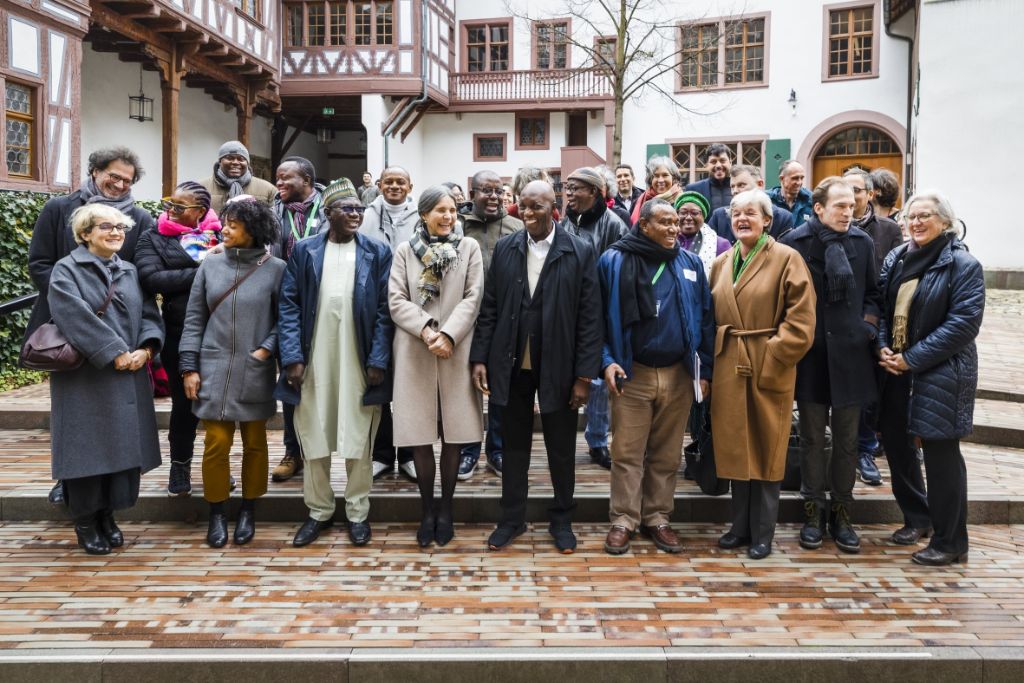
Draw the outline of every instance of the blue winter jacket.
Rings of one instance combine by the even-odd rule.
[[[982,267],[960,242],[955,239],[945,246],[935,262],[921,278],[912,299],[909,317],[908,347],[902,354],[912,373],[912,386],[908,404],[908,432],[924,439],[948,439],[964,437],[972,431],[975,396],[978,379],[978,359],[975,341],[981,326],[985,302],[985,287]],[[903,258],[909,246],[905,244],[893,249],[884,260],[880,282],[887,308],[892,298],[889,288],[898,288]],[[879,328],[879,345],[891,347],[891,310],[886,310]]]
[[[793,206],[791,207],[787,204],[780,186],[776,186],[766,192],[774,205],[791,212],[793,220],[793,227],[799,227],[811,217],[814,216],[812,196],[811,192],[806,188],[801,188]]]
[[[392,389],[391,356],[394,329],[388,305],[388,283],[393,255],[386,244],[357,232],[355,288],[353,304],[360,358],[364,368],[373,367],[385,370],[385,381],[378,386],[368,386],[363,399],[364,406],[390,402]],[[297,242],[288,262],[282,281],[279,299],[278,342],[281,369],[296,363],[308,364],[315,325],[328,231]],[[299,403],[300,395],[287,381],[283,371],[274,394],[276,399],[292,404]]]
[[[685,321],[681,341],[685,346],[688,363],[687,372],[692,375],[694,353],[699,355],[701,364],[700,378],[710,380],[712,374],[713,352],[716,328],[709,285],[700,260],[696,255],[680,249],[678,256],[671,263],[669,272],[676,281],[680,307]],[[602,366],[602,371],[613,363],[617,363],[627,373],[627,379],[632,376],[632,330],[623,328],[621,321],[620,290],[620,276],[623,253],[615,249],[608,249],[601,257],[598,263],[598,273],[602,295],[605,326]]]

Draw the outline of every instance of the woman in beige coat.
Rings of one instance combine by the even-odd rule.
[[[454,535],[452,508],[461,445],[480,441],[483,432],[480,399],[472,384],[469,359],[472,336],[483,293],[483,268],[480,248],[475,240],[463,239],[454,232],[457,216],[455,199],[446,187],[434,186],[422,193],[418,207],[420,220],[410,241],[399,244],[395,252],[389,283],[389,305],[395,327],[394,350],[394,446],[413,448],[423,513],[417,539],[422,548],[436,541],[439,546],[446,545]],[[435,470],[433,444],[440,436],[442,444],[440,461],[442,496],[439,508],[435,510],[433,501]]]
[[[777,242],[768,235],[773,206],[764,191],[752,190],[735,195],[730,206],[732,229],[738,241],[712,263],[710,280],[717,326],[711,404],[712,428],[718,477],[732,480],[733,521],[731,530],[720,538],[719,545],[727,550],[749,544],[748,554],[753,560],[769,556],[777,518],[780,487],[784,474],[796,377],[796,365],[812,345],[815,326],[815,292],[806,266],[798,252]]]

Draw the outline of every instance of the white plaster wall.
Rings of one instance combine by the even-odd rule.
[[[828,118],[855,110],[868,110],[902,122],[906,115],[907,44],[884,36],[880,3],[874,16],[879,24],[879,78],[822,83],[823,8],[830,0],[706,0],[698,2],[669,1],[662,3],[657,17],[664,25],[691,19],[769,13],[768,85],[764,87],[680,94],[670,100],[653,92],[643,93],[627,102],[624,113],[622,158],[636,168],[644,166],[647,145],[708,138],[727,140],[745,136],[762,136],[773,139],[791,139],[791,152],[795,157],[811,131]],[[512,0],[513,14],[535,18],[567,17],[564,0]],[[458,21],[510,16],[505,0],[481,0],[458,5]],[[514,21],[513,64],[515,69],[530,69],[531,41],[529,22],[521,18]],[[592,150],[606,157],[603,123],[600,116],[588,122],[588,141]],[[471,158],[471,136],[439,142],[457,151],[450,156],[460,160]],[[572,29],[577,40],[589,43],[596,32],[581,18],[572,19]],[[662,88],[674,92],[674,76],[667,74],[661,80]],[[571,58],[574,67],[583,66],[584,56],[577,49]],[[791,90],[796,90],[798,103],[795,113],[787,102]],[[600,16],[587,16],[604,32]],[[460,129],[450,126],[444,131],[461,135]],[[512,118],[508,117],[507,131],[512,132]],[[562,144],[562,138],[554,137],[555,144]],[[461,32],[456,47],[461,51]],[[494,132],[477,129],[468,132]]]
[[[84,178],[90,151],[105,146],[124,145],[136,152],[146,173],[132,191],[137,199],[159,199],[162,195],[162,118],[160,80],[157,72],[143,71],[143,88],[146,95],[154,99],[153,121],[143,122],[128,119],[128,96],[138,94],[139,74],[138,65],[121,62],[115,55],[96,52],[86,46],[83,52],[81,122],[82,173]],[[182,86],[179,98],[179,125],[178,180],[199,180],[211,174],[217,151],[222,143],[237,137],[237,111],[214,100],[199,89]],[[308,157],[320,169],[327,170],[327,147],[317,143],[315,137],[303,132],[288,153]],[[251,124],[250,154],[271,157],[271,134],[267,119],[257,116]]]
[[[1013,133],[1024,105],[1024,75],[1017,69],[995,67],[995,55],[1018,39],[1016,28],[1024,18],[1024,5],[1017,0],[957,0],[923,3],[920,28],[920,88],[919,111],[916,121],[916,183],[918,189],[935,188],[946,194],[968,227],[967,245],[985,267],[1024,268],[1024,259],[1018,250],[1006,246],[1014,242],[1001,198],[1017,188],[1015,175],[998,172],[998,164],[979,167],[965,163],[970,159],[994,154],[1000,159],[1019,159],[1024,153],[1024,140]]]

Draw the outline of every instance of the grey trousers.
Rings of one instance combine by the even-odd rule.
[[[826,473],[830,471],[831,502],[851,506],[853,501],[853,491],[856,475],[858,432],[861,407],[857,405],[831,409],[831,420],[829,420],[829,405],[807,402],[798,402],[801,444],[801,495],[806,500],[813,500],[824,510],[826,502],[825,487]],[[830,421],[832,432],[832,459],[827,462],[824,447],[825,427]]]
[[[732,480],[732,505],[733,519],[731,532],[738,537],[751,539],[751,545],[764,544],[770,546],[773,540],[778,516],[781,481],[772,482],[759,480],[744,481]]]

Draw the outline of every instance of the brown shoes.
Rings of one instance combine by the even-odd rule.
[[[272,470],[271,478],[275,482],[281,482],[286,481],[301,473],[303,469],[303,462],[300,456],[296,454],[286,452],[279,464]]]
[[[614,555],[622,554],[628,551],[630,547],[631,531],[621,526],[615,525],[610,528],[605,540],[604,548],[607,553]]]
[[[663,524],[655,527],[645,526],[641,526],[640,530],[642,534],[649,537],[660,550],[669,553],[678,553],[682,551],[682,546],[676,534],[668,524]]]

